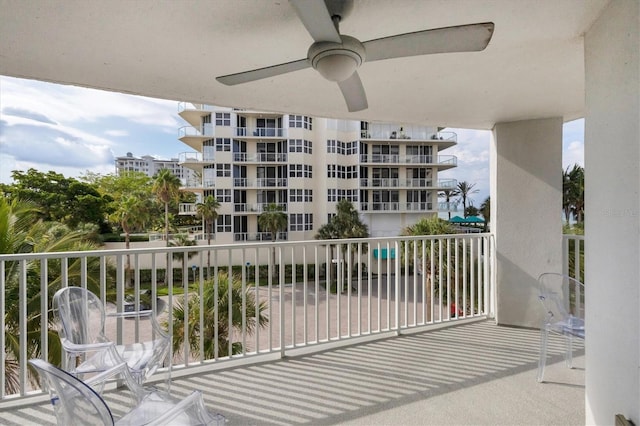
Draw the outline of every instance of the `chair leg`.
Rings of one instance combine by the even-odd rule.
[[[572,365],[572,350],[573,336],[569,335],[567,335],[565,341],[565,346],[566,344],[565,353],[565,362],[567,367],[569,368],[573,368]]]
[[[547,351],[548,331],[544,326],[541,330],[540,352],[540,356],[538,366],[537,381],[542,383],[543,379],[546,361]]]

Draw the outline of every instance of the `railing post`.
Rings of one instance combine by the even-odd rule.
[[[282,253],[282,247],[278,247],[279,273],[279,309],[280,331],[280,355],[282,358],[285,357],[286,348],[285,335],[285,308],[284,279],[285,271]]]
[[[401,314],[400,310],[401,288],[400,282],[401,274],[401,266],[398,257],[400,254],[400,250],[399,241],[395,239],[394,245],[395,255],[394,257],[395,275],[394,279],[395,293],[396,334],[400,336],[400,322]],[[391,250],[389,250],[388,257],[389,262],[392,259]]]

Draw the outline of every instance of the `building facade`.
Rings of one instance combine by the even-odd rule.
[[[128,152],[125,156],[116,157],[115,162],[116,174],[119,175],[124,172],[129,172],[133,171],[143,173],[150,177],[155,176],[161,169],[168,169],[184,183],[189,181],[195,178],[195,171],[184,167],[179,163],[178,158],[173,158],[169,160],[161,160],[149,155],[145,155],[141,157],[134,157],[132,153]]]
[[[438,172],[456,167],[456,156],[439,154],[456,143],[456,134],[440,132],[436,127],[332,119],[180,103],[180,116],[190,124],[180,129],[179,139],[193,150],[179,154],[179,164],[196,172],[193,179],[185,181],[183,189],[196,193],[199,201],[210,194],[220,202],[215,240],[220,243],[243,241],[270,240],[272,235],[260,229],[257,219],[268,204],[275,203],[281,206],[288,218],[288,229],[277,238],[295,241],[313,239],[317,232],[336,212],[337,202],[344,198],[353,203],[372,236],[397,236],[403,228],[424,217],[456,209],[438,201],[438,191],[457,187],[455,179],[438,179]],[[181,204],[179,214],[195,214],[196,204]]]

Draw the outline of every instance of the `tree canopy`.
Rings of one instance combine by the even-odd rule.
[[[12,198],[32,201],[38,208],[38,217],[46,222],[56,221],[64,224],[74,229],[82,224],[89,223],[98,226],[102,231],[106,230],[106,217],[109,203],[111,199],[108,195],[102,194],[92,184],[80,181],[74,178],[68,178],[59,173],[51,171],[44,173],[32,168],[25,172],[16,170],[12,171],[13,184],[4,185],[4,193]]]
[[[578,224],[584,222],[584,205],[585,181],[584,168],[575,163],[571,168],[568,167],[563,173],[563,210],[566,222],[569,223],[572,216]]]

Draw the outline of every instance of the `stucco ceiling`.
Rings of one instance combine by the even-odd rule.
[[[0,0],[0,74],[98,88],[161,98],[243,108],[302,113],[311,115],[489,129],[497,122],[557,116],[570,120],[584,115],[584,60],[582,35],[611,0],[356,0],[351,14],[340,24],[340,31],[364,41],[405,32],[488,21],[495,23],[494,37],[484,52],[431,55],[366,63],[358,69],[369,100],[369,109],[349,114],[339,88],[309,69],[237,86],[224,86],[214,77],[304,58],[312,40],[287,0],[189,0],[169,1],[147,0]]]

